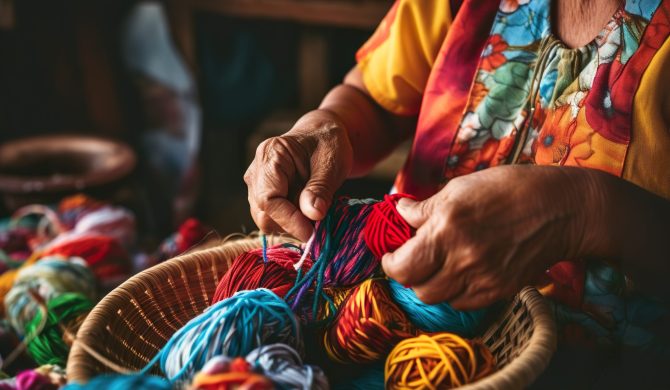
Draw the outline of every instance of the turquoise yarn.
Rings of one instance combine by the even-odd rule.
[[[284,343],[300,352],[303,350],[302,339],[297,318],[286,303],[278,296],[268,289],[258,289],[251,291],[242,291],[209,307],[201,314],[190,321],[173,335],[167,343],[141,373],[147,373],[155,363],[160,362],[161,369],[171,382],[178,380],[190,380],[213,356],[222,355],[230,357],[245,356],[257,347],[275,343]]]
[[[173,388],[171,384],[163,378],[152,375],[103,375],[95,378],[85,384],[71,383],[61,388],[61,390],[126,390],[130,389],[137,390],[170,390]]]
[[[407,315],[411,322],[419,329],[429,332],[452,332],[464,337],[473,337],[478,328],[489,309],[481,309],[474,311],[459,311],[453,308],[446,302],[434,305],[428,305],[420,301],[414,292],[411,288],[406,288],[396,281],[389,279],[389,285],[392,298]]]

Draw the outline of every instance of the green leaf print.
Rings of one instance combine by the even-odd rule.
[[[485,98],[476,111],[479,116],[480,122],[483,128],[491,129],[492,136],[498,139],[508,135],[511,131],[514,121],[523,109],[528,96],[530,66],[519,62],[507,62],[501,66],[489,77],[485,78],[484,82],[489,90],[489,94]]]

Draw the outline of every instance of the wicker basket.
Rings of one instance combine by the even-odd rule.
[[[91,354],[102,355],[103,359],[129,370],[138,370],[144,367],[175,332],[208,306],[218,282],[236,256],[259,246],[258,238],[248,238],[229,242],[219,246],[182,255],[136,275],[108,294],[92,311],[79,330],[68,359],[67,372],[70,381],[84,382],[92,377],[112,370]],[[545,369],[554,351],[556,343],[555,327],[551,313],[537,290],[528,287],[519,293],[497,321],[490,326],[483,338],[497,359],[499,368],[498,372],[465,387],[469,389],[515,389],[527,386]]]

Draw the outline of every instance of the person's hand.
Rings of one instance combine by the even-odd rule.
[[[500,299],[512,296],[555,262],[581,255],[587,251],[587,246],[597,244],[589,241],[588,223],[600,210],[589,201],[598,197],[589,195],[595,190],[589,179],[589,170],[578,168],[528,166],[505,166],[488,169],[451,180],[439,193],[421,203],[403,198],[398,205],[398,210],[408,223],[417,229],[416,235],[393,253],[387,254],[382,259],[383,268],[387,275],[401,283],[412,286],[419,299],[430,304],[447,301],[458,309],[474,309],[484,307]]]
[[[332,201],[333,195],[351,171],[353,156],[352,148],[346,130],[335,114],[325,110],[316,110],[307,114],[300,119],[289,132],[281,136],[268,139],[258,146],[255,158],[244,175],[244,179],[248,187],[248,197],[252,217],[261,231],[268,233],[285,231],[304,241],[309,238],[313,230],[312,221],[323,219]]]

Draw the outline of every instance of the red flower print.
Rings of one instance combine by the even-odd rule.
[[[509,45],[505,42],[500,34],[495,34],[490,37],[482,53],[482,59],[481,68],[486,71],[491,71],[499,67],[505,63],[506,59],[503,53]]]
[[[570,144],[569,139],[576,126],[575,118],[572,117],[570,105],[563,105],[553,110],[549,110],[547,117],[532,147],[536,163],[550,165],[563,165],[566,157],[569,151]]]

